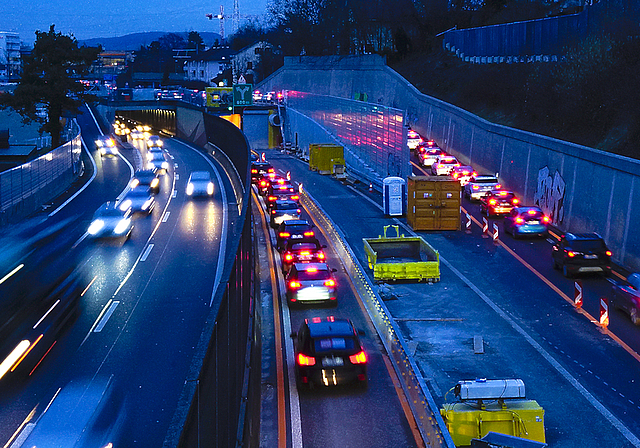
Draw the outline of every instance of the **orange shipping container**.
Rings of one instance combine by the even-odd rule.
[[[408,180],[408,195],[407,222],[415,231],[440,230],[460,230],[461,189],[459,181],[448,178],[444,178],[424,176],[410,176]]]

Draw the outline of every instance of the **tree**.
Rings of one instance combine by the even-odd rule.
[[[203,39],[200,34],[196,31],[189,31],[188,36],[187,48],[197,49],[195,50],[198,52],[203,51],[205,46]]]
[[[22,77],[13,94],[4,95],[0,104],[3,108],[10,107],[22,115],[24,122],[41,121],[36,114],[37,107],[43,104],[47,107],[47,118],[40,130],[51,134],[53,148],[60,146],[63,127],[61,117],[69,115],[77,115],[83,100],[91,100],[94,96],[83,94],[85,88],[80,81],[80,76],[86,73],[101,51],[101,47],[78,47],[78,41],[72,36],[67,36],[55,31],[53,24],[47,32],[36,31],[36,40],[31,55],[25,57]]]

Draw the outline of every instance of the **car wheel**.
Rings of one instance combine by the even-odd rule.
[[[633,307],[630,311],[630,316],[631,322],[635,325],[640,325],[640,315],[636,307]]]

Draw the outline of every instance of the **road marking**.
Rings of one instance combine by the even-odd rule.
[[[174,176],[175,176],[175,180],[179,180],[179,174],[175,173]]]
[[[177,196],[177,190],[174,189],[172,193],[172,198],[176,198]]]
[[[25,266],[23,265],[25,264],[20,264],[10,272],[7,274],[1,279],[0,280],[0,284],[1,284],[16,273]]]
[[[116,308],[119,304],[121,302],[117,301],[112,301],[103,316],[98,323],[94,329],[93,332],[97,333],[102,331],[102,330],[114,312]]]
[[[150,253],[154,246],[154,244],[152,243],[150,244],[149,244],[143,253],[140,259],[141,262],[145,262],[148,257]]]
[[[176,163],[174,163],[174,168],[178,169],[176,168],[178,168],[178,164]]]
[[[169,218],[170,214],[170,211],[168,211],[163,215],[162,222],[165,223],[166,223]]]

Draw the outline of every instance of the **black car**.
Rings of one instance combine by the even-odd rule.
[[[305,319],[298,332],[290,334],[295,340],[295,367],[299,387],[318,385],[331,386],[355,382],[365,388],[367,384],[367,369],[368,357],[359,339],[359,335],[363,335],[363,331],[357,331],[349,319],[330,317]]]
[[[286,220],[281,222],[276,230],[276,234],[277,242],[276,246],[278,251],[282,251],[289,239],[298,240],[315,237],[315,233],[313,229],[313,225],[307,221],[298,219],[299,220]]]
[[[151,192],[155,194],[159,193],[160,187],[160,180],[158,176],[154,170],[139,170],[141,171],[136,171],[130,183],[131,188],[147,187]]]
[[[612,253],[606,245],[602,237],[596,233],[567,233],[562,235],[560,241],[554,244],[552,251],[553,264],[555,269],[562,269],[564,275],[568,277],[578,273],[602,273],[608,276],[611,272],[611,257]]]
[[[322,246],[316,238],[313,237],[301,240],[293,239],[288,240],[282,253],[282,264],[284,273],[288,271],[294,263],[322,263],[326,262],[326,256],[323,250],[324,246]]]
[[[273,173],[274,169],[272,165],[268,162],[260,161],[253,161],[251,167],[251,177],[252,183],[257,184],[261,178],[263,174],[269,173]]]

